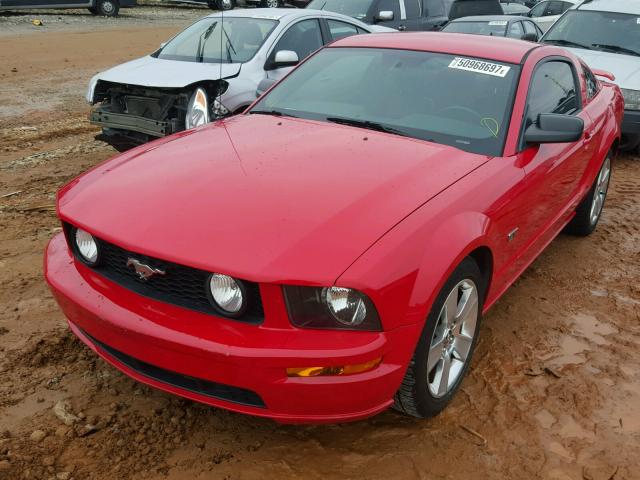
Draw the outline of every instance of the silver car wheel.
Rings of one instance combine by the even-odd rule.
[[[105,14],[107,15],[111,14],[114,10],[115,9],[115,5],[110,1],[105,1],[102,5],[102,9]]]
[[[590,214],[591,223],[594,224],[598,221],[603,209],[607,194],[610,180],[611,168],[611,164],[609,156],[607,156],[599,173],[597,178],[595,190],[593,196]]]
[[[458,283],[449,294],[439,314],[429,348],[427,363],[427,380],[430,393],[434,398],[441,398],[451,391],[459,379],[470,356],[477,325],[479,303],[478,290],[474,282],[468,278]]]
[[[280,0],[266,0],[266,6],[269,8],[278,8],[279,6]]]

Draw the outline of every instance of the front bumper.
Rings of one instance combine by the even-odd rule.
[[[620,147],[624,150],[632,150],[637,149],[640,144],[640,111],[632,110],[625,110],[622,125],[622,141]]]
[[[270,323],[269,317],[286,310],[281,299],[265,303],[265,323],[259,326],[246,324],[184,309],[140,296],[102,277],[73,259],[63,235],[59,234],[49,242],[45,256],[45,276],[74,333],[100,356],[132,378],[159,389],[207,404],[243,413],[272,418],[285,423],[316,423],[353,421],[381,412],[392,404],[393,395],[399,386],[418,335],[419,326],[413,325],[386,332],[355,332],[304,330],[287,325],[280,318]],[[353,364],[361,363],[383,356],[383,363],[373,370],[356,375],[307,378],[288,378],[284,370],[288,367]],[[275,284],[270,292],[280,291]]]
[[[135,115],[119,113],[112,113],[103,109],[102,107],[97,107],[90,112],[89,117],[90,123],[106,128],[143,133],[155,137],[160,137],[172,134],[179,130],[177,126],[167,121],[161,121]]]

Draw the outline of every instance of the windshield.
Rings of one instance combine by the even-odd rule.
[[[246,62],[252,58],[278,22],[269,19],[225,17],[223,23],[220,18],[205,18],[188,27],[169,42],[157,53],[157,58],[171,60],[211,63],[241,63]]]
[[[451,22],[441,31],[445,32],[456,33],[474,34],[492,36],[505,36],[508,22],[506,21],[491,21],[487,22],[479,21],[460,21],[458,22]]]
[[[366,16],[372,4],[373,0],[313,0],[308,4],[307,8],[312,9],[325,10],[343,14],[358,19],[364,19]]]
[[[593,11],[570,10],[554,24],[544,37],[543,42],[566,46],[633,55],[640,55],[640,15]]]
[[[364,48],[328,48],[318,53],[295,70],[256,105],[249,113],[258,114],[286,115],[316,120],[339,123],[406,136],[452,146],[475,153],[500,156],[502,150],[520,66],[436,53],[388,49]]]

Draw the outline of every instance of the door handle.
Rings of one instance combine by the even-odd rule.
[[[406,30],[406,26],[404,25],[400,25],[399,27],[398,25],[398,30],[400,31],[404,31]]]
[[[584,137],[586,141],[590,141],[591,140],[593,136],[591,132],[585,132]]]

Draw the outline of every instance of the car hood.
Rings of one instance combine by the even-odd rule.
[[[566,48],[576,55],[582,58],[590,68],[605,70],[615,75],[616,78],[615,83],[621,87],[627,89],[640,90],[640,57],[607,52],[598,51],[575,48]]]
[[[239,74],[241,67],[240,63],[227,64],[213,63],[204,63],[159,59],[149,55],[117,66],[96,75],[91,79],[89,89],[87,93],[87,100],[91,102],[96,83],[100,80],[117,83],[150,87],[173,88],[181,88],[202,81],[233,77]]]
[[[488,157],[463,152],[454,148],[341,125],[261,115],[241,115],[153,142],[109,160],[68,184],[60,191],[58,206],[60,217],[128,250],[205,270],[216,271],[259,282],[300,281],[313,284],[332,284],[356,258],[397,223],[441,191],[487,161]]]

